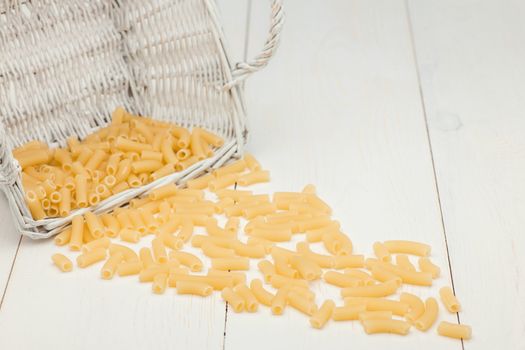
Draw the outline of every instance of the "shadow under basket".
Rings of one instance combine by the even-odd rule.
[[[231,64],[219,20],[217,5],[213,0],[135,0],[113,1],[49,0],[45,1],[17,2],[7,8],[0,8],[0,50],[5,57],[0,63],[0,187],[6,195],[17,230],[32,239],[47,238],[59,232],[72,221],[72,217],[90,210],[96,213],[108,212],[151,190],[169,183],[183,184],[213,168],[219,167],[231,158],[240,156],[247,136],[245,107],[241,82],[252,73],[264,67],[275,52],[279,42],[283,19],[281,0],[271,2],[271,20],[269,36],[261,53],[250,61]],[[46,141],[51,147],[64,146],[67,138],[73,135],[81,138],[109,124],[112,110],[121,105],[132,113],[174,123],[187,128],[198,126],[214,132],[225,139],[224,145],[215,151],[214,155],[187,168],[145,185],[118,193],[89,208],[75,209],[68,217],[33,220],[25,202],[21,178],[21,168],[12,155],[12,149],[32,140]]]

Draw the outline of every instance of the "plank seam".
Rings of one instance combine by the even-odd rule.
[[[250,23],[252,4],[252,0],[248,0],[245,27],[245,34],[243,60],[247,62],[248,56],[249,45],[250,29]]]
[[[17,247],[10,270],[8,276],[5,287],[0,300],[0,312],[2,307],[11,278],[16,260],[21,244],[23,236],[20,236],[20,238]]]
[[[404,0],[409,33],[412,50],[412,54],[415,65],[420,101],[423,113],[423,117],[425,125],[428,146],[430,154],[433,174],[436,193],[440,215],[442,229],[445,245],[448,265],[453,293],[456,294],[455,289],[451,259],[450,255],[445,223],[437,174],[433,152],[432,143],[429,130],[427,113],[419,66],[417,55],[414,35],[408,0]],[[459,313],[456,313],[458,324],[461,324]],[[461,345],[463,350],[465,349],[463,339],[461,339]]]

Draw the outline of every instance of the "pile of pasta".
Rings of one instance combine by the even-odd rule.
[[[73,209],[92,206],[109,197],[130,188],[142,186],[177,171],[181,171],[199,161],[212,156],[215,148],[221,147],[224,143],[222,138],[202,128],[187,129],[170,123],[132,115],[120,107],[113,112],[111,123],[80,141],[74,136],[67,139],[67,147],[50,149],[46,143],[39,141],[32,141],[13,150],[13,154],[22,168],[22,184],[24,189],[26,202],[33,218],[37,220],[58,216],[67,217]]]
[[[82,253],[75,259],[78,267],[83,268],[103,261],[100,274],[103,279],[136,275],[141,283],[151,282],[153,293],[162,294],[169,288],[176,288],[176,293],[209,296],[216,290],[235,312],[256,312],[261,304],[270,308],[273,315],[282,315],[289,306],[307,315],[313,328],[323,328],[328,321],[360,321],[366,333],[390,333],[406,335],[412,326],[421,331],[427,331],[437,320],[439,307],[436,298],[430,297],[424,301],[414,294],[402,292],[397,300],[391,298],[405,285],[431,286],[441,270],[429,260],[430,245],[410,241],[387,241],[373,243],[374,258],[367,258],[354,252],[351,240],[341,231],[339,223],[331,218],[331,208],[317,195],[314,185],[308,185],[300,192],[277,192],[271,196],[230,188],[269,181],[269,175],[250,154],[243,158],[187,183],[187,188],[179,188],[172,184],[154,190],[145,197],[132,200],[129,206],[98,216],[89,212],[73,219],[72,226],[56,236],[54,243]],[[310,284],[318,280],[340,288],[341,301],[325,300],[318,305]],[[439,335],[463,339],[471,338],[471,327],[442,321],[437,328]],[[450,313],[460,312],[460,305],[451,288],[443,287],[439,293],[441,301]],[[61,271],[71,271],[74,263],[62,254],[56,254],[51,258]],[[189,244],[211,259],[210,266],[206,266],[202,259],[184,249]],[[255,260],[262,277],[247,281],[251,261]],[[302,237],[294,249],[287,249],[278,243],[289,242],[295,234]],[[151,243],[136,251],[132,246],[151,235]],[[317,253],[311,247],[318,244],[324,247],[326,254]],[[418,257],[418,269],[412,264],[408,255]],[[194,234],[196,228],[203,229],[206,234]],[[218,224],[218,218],[227,219],[223,225]]]

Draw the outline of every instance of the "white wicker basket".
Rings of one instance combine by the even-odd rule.
[[[213,0],[37,0],[18,3],[12,0],[0,0],[0,186],[7,196],[18,231],[32,238],[49,238],[70,222],[73,215],[83,213],[88,209],[79,209],[66,218],[33,220],[25,204],[20,175],[20,167],[10,152],[14,147],[33,139],[44,140],[53,145],[63,145],[67,136],[76,135],[82,137],[107,124],[114,108],[122,104],[132,112],[178,123],[186,127],[200,125],[225,137],[225,145],[211,158],[198,163],[183,171],[165,177],[147,185],[125,191],[109,198],[90,209],[98,213],[107,211],[157,187],[170,182],[181,183],[204,172],[211,167],[218,167],[230,158],[240,154],[246,138],[245,112],[241,80],[265,66],[278,45],[283,19],[281,0],[274,0],[272,4],[270,35],[261,54],[249,62],[231,64],[225,46],[225,40],[218,18],[216,5]]]

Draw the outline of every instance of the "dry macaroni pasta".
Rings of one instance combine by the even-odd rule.
[[[143,283],[151,283],[152,293],[163,294],[169,288],[175,288],[177,293],[206,297],[218,290],[234,312],[255,312],[261,307],[269,307],[274,315],[282,315],[289,306],[308,316],[312,328],[323,328],[331,321],[360,320],[366,333],[391,333],[406,335],[412,325],[423,332],[435,323],[439,309],[435,298],[427,298],[424,304],[418,296],[404,292],[405,284],[431,286],[440,269],[427,258],[431,248],[423,244],[409,241],[376,242],[373,246],[376,259],[354,253],[352,241],[341,231],[340,224],[331,218],[331,208],[318,197],[315,186],[309,185],[300,192],[281,192],[274,195],[271,203],[268,195],[229,189],[216,189],[213,200],[202,190],[211,184],[228,187],[232,180],[249,179],[265,172],[253,158],[247,157],[194,180],[185,189],[169,183],[155,189],[141,198],[132,199],[128,207],[118,208],[110,213],[96,215],[91,212],[73,217],[72,225],[54,238],[58,246],[69,245],[72,251],[82,251],[77,260],[78,267],[85,267],[105,260],[100,271],[102,279],[131,276]],[[212,147],[221,143],[201,129],[191,133],[181,129],[165,131],[168,137],[157,137],[157,127],[140,118],[125,117],[121,115],[119,121],[135,126],[134,139],[124,137],[126,131],[112,133],[113,141],[104,141],[94,138],[87,145],[71,138],[68,150],[58,151],[60,161],[31,165],[24,168],[23,185],[31,189],[26,197],[38,203],[45,215],[54,210],[67,212],[77,207],[77,199],[84,200],[75,188],[85,186],[90,200],[93,188],[101,199],[116,188],[121,190],[137,181],[147,183],[146,170],[152,177],[160,163],[170,160],[180,165],[179,152],[188,160],[209,155]],[[328,300],[319,305],[315,302],[318,296],[310,289],[312,281],[319,279],[340,289],[345,305],[337,308],[334,301]],[[438,334],[463,339],[470,338],[470,327],[442,322],[438,328]],[[459,310],[459,305],[449,287],[439,291],[444,305],[452,312]],[[55,254],[51,260],[63,271],[70,271],[73,263],[63,255]],[[263,279],[248,279],[252,259],[260,259],[257,264]],[[203,260],[184,249],[189,243],[210,258]],[[418,271],[405,254],[420,255]],[[282,247],[280,242],[293,242],[296,250]],[[144,240],[151,246],[137,249],[133,246]],[[60,164],[70,165],[70,175]],[[114,244],[119,237],[126,245]],[[399,300],[392,296],[401,289]],[[112,142],[117,145],[118,151],[112,151]],[[241,226],[243,216],[249,223]],[[62,204],[69,194],[70,203]],[[201,271],[207,268],[206,274],[193,274]],[[29,152],[31,148],[17,152]]]

